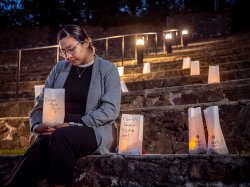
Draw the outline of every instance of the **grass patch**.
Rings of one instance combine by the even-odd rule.
[[[24,154],[26,150],[16,149],[0,149],[0,154],[9,155],[23,155]]]

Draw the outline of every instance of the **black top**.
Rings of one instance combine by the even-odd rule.
[[[93,65],[90,66],[81,68],[81,67],[72,66],[71,70],[64,85],[65,91],[65,118],[64,122],[70,122],[83,123],[81,119],[82,116],[85,115],[86,105],[89,88],[90,84]],[[81,75],[79,78],[79,74]]]

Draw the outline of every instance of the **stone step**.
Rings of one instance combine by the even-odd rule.
[[[217,63],[219,62],[205,61],[200,61],[200,67],[201,73],[206,72],[208,72],[208,66],[219,65],[220,71],[224,71],[232,69],[241,69],[250,68],[250,57],[249,60],[239,61],[225,62]],[[150,64],[151,72],[171,71],[178,71],[176,72],[187,71],[182,69],[182,61],[178,61],[176,62],[168,62],[152,63]],[[140,75],[143,71],[143,65],[139,64],[141,65],[125,66],[124,69],[124,77],[138,74]],[[189,73],[189,68],[188,71]]]
[[[207,84],[208,80],[208,76],[207,74],[197,75],[190,75],[172,76],[171,78],[171,71],[167,71],[165,72],[160,72],[147,74],[135,77],[129,77],[123,78],[127,86],[129,91],[135,91],[149,89],[158,88],[169,87],[186,85],[201,84]],[[232,80],[242,79],[246,79],[250,77],[250,69],[245,69],[241,70],[235,70],[220,72],[220,81],[222,82]]]
[[[206,103],[220,101],[226,99],[229,101],[235,101],[245,99],[250,99],[250,78],[246,79],[227,81],[217,84],[201,84],[180,86],[160,88],[143,90],[139,91],[134,91],[122,93],[121,106],[122,109],[130,109],[150,107],[157,106],[172,106],[190,104]]]
[[[144,116],[144,127],[143,148],[145,153],[156,153],[160,154],[175,153],[188,153],[188,108],[201,106],[202,110],[210,106],[218,106],[219,108],[220,123],[224,136],[226,143],[230,153],[245,152],[250,153],[250,141],[249,137],[250,129],[250,100],[234,101],[230,102],[227,100],[221,100],[223,101],[216,102],[193,104],[173,106],[151,107],[144,108],[138,109],[131,109],[121,110],[121,114],[140,114]],[[120,117],[116,122],[120,123]],[[205,133],[206,131],[206,125],[205,127]],[[204,115],[203,118],[204,121]]]
[[[174,154],[130,155],[114,155],[91,155],[77,160],[74,175],[73,186],[78,187],[96,186],[115,187],[166,187],[170,186],[183,187],[209,186],[220,187],[245,187],[250,186],[250,155],[214,155],[210,156],[204,155]],[[2,186],[4,181],[4,177],[8,175],[21,157],[22,156],[12,156],[2,155],[0,158],[0,184]],[[47,187],[47,183],[43,181],[37,187]]]
[[[250,100],[231,101],[223,100],[222,101],[216,102],[193,104],[173,106],[162,106],[121,110],[121,114],[140,114],[144,116],[143,145],[143,152],[151,154],[166,154],[179,153],[183,154],[188,153],[188,108],[201,106],[202,110],[210,106],[218,106],[219,108],[220,123],[229,152],[230,153],[250,153],[250,141],[249,137],[250,129]],[[4,118],[0,118],[0,124],[1,132],[0,147],[3,149],[13,149],[11,148],[23,149],[27,148],[32,141],[29,129],[29,119],[26,117],[8,117]],[[117,120],[117,124],[120,125],[121,115]],[[204,122],[206,137],[207,135],[206,127]]]
[[[203,60],[205,60],[202,58],[209,59],[209,61],[213,61],[217,59],[218,58],[224,61],[228,62],[228,58],[230,60],[228,57],[237,55],[237,58],[230,59],[233,60],[244,60],[245,58],[242,59],[240,56],[242,55],[246,56],[248,53],[248,58],[249,56],[249,36],[243,38],[239,41],[232,39],[230,40],[228,37],[228,41],[220,40],[221,39],[212,40],[210,39],[206,42],[200,42],[192,43],[186,48],[174,49],[172,54],[167,54],[162,52],[158,52],[158,57],[163,57],[165,54],[166,60],[164,61],[171,61],[182,60],[182,58],[188,56],[192,57],[192,59]],[[136,60],[131,60],[129,61],[125,61],[124,60],[123,65],[131,65],[136,64]],[[114,63],[118,65],[116,66],[121,66],[121,62],[116,62]],[[146,59],[144,59],[144,61],[149,62],[153,62]],[[152,58],[150,57],[145,54],[145,58]]]
[[[47,72],[41,72],[38,74],[21,74],[20,77],[20,81],[44,81],[47,77],[49,73],[49,71]],[[16,82],[16,74],[12,75],[14,76],[7,76],[9,77],[3,76],[5,77],[0,77],[1,78],[0,80],[0,84],[3,84]]]
[[[46,79],[51,69],[47,69],[49,70],[30,70],[30,72],[21,72],[20,79],[20,81],[41,81]],[[201,71],[206,68],[207,65],[220,65],[222,69],[222,70],[236,67],[237,68],[243,67],[248,67],[249,65],[249,60],[245,60],[246,61],[240,61],[224,63],[219,63],[215,61],[207,62],[200,61],[201,69]],[[171,70],[171,72],[177,72],[177,74],[183,71],[185,71],[185,75],[189,72],[185,70],[181,70],[182,66],[182,62],[178,61],[180,62],[168,63],[160,63],[158,64],[152,63],[152,72],[159,71],[168,70],[174,68],[174,70]],[[10,76],[10,73],[5,73],[0,74],[0,84],[4,84],[14,82],[16,82],[16,78],[15,73]],[[142,65],[138,65],[138,67],[133,66],[131,67],[126,66],[125,69],[125,77],[127,76],[131,77],[130,76],[132,72],[133,74],[142,72]],[[176,71],[175,69],[179,69],[179,70]],[[250,59],[250,53],[249,55],[249,59]],[[136,75],[139,76],[141,75]]]
[[[250,54],[249,52],[243,53],[237,53],[232,55],[232,53],[227,54],[223,55],[209,56],[209,54],[205,54],[205,51],[203,51],[201,55],[195,55],[194,52],[190,52],[185,54],[178,54],[174,53],[170,54],[158,53],[155,57],[155,55],[145,57],[144,60],[144,62],[155,63],[168,62],[179,62],[183,60],[183,58],[188,56],[191,57],[192,60],[198,60],[200,61],[208,64],[212,62],[218,64],[226,62],[241,61],[249,60],[250,58]],[[123,66],[129,67],[134,65],[135,67],[137,64],[137,60],[125,60],[123,62]],[[121,66],[122,66],[122,62],[121,61],[117,61],[115,62],[114,62],[118,67]]]
[[[184,55],[183,53],[182,57],[177,51],[175,54],[171,55],[173,59],[178,60],[182,60],[183,57],[188,56],[195,60],[199,60],[204,64],[214,64],[218,63],[219,64],[224,61],[228,62],[230,59],[239,60],[239,59],[246,60],[250,59],[250,55],[247,51],[247,53],[237,53],[237,55],[233,55],[232,56],[233,52],[227,52],[224,56],[220,54],[215,58],[215,56],[211,56],[210,52],[206,52],[206,50],[199,53],[202,55],[197,56],[196,54],[196,57],[193,51],[190,56],[189,54]],[[39,65],[39,67],[44,67],[43,69],[39,68],[39,71],[37,67],[38,65],[33,64],[26,66],[22,65],[21,70],[21,78],[20,76],[21,81],[36,80],[44,80],[47,76],[51,69],[53,65],[49,65],[43,64]],[[15,82],[16,80],[16,70],[15,66],[11,66],[9,69],[7,65],[3,65],[5,66],[0,67],[0,77],[1,83],[11,82]],[[180,61],[177,66],[179,69],[181,65]],[[143,70],[137,70],[137,72],[141,72]],[[232,49],[235,50],[239,50],[238,48],[236,49]],[[129,70],[125,70],[125,72],[128,71],[129,73]],[[165,58],[161,58],[162,61]],[[150,61],[150,59],[149,59],[145,61]],[[134,68],[133,66],[129,69]],[[168,60],[172,58],[167,58]],[[218,60],[214,59],[218,58]],[[142,68],[141,66],[139,69]],[[249,49],[246,50],[249,51]],[[190,51],[187,52],[190,53]],[[159,61],[160,57],[158,60]]]
[[[172,53],[171,55],[185,56],[189,55],[194,59],[198,58],[213,59],[220,57],[226,58],[228,56],[232,56],[235,54],[248,54],[249,52],[250,46],[247,44],[244,45],[246,46],[236,46],[232,47],[231,45],[225,46],[219,49],[217,47],[213,47],[205,46],[201,48],[197,49],[193,49],[193,51],[177,51],[177,50]]]
[[[27,51],[22,51],[21,57],[22,59],[21,64],[27,64],[46,63],[55,63],[56,57],[56,48],[52,49],[52,48],[48,49],[33,50]],[[0,59],[0,63],[1,65],[16,64],[18,60],[18,51],[8,51],[4,52],[1,52]]]
[[[155,72],[157,75],[160,70],[160,74],[167,74],[167,76],[174,75],[174,74],[179,75],[188,75],[190,70],[182,70],[182,62],[178,61],[180,62],[174,62],[168,63],[164,62],[158,63],[152,63],[151,66],[152,75],[153,77]],[[238,61],[223,63],[220,64],[220,71],[223,71],[233,69],[242,69],[249,68],[250,66],[250,60],[245,60],[247,61]],[[125,72],[126,74],[121,78],[126,80],[128,76],[130,80],[131,77],[131,73],[133,73],[134,80],[138,77],[146,77],[150,75],[148,74],[144,75],[141,73],[143,68],[142,65],[137,65],[135,66],[126,66],[125,68]],[[19,84],[19,90],[21,91],[30,90],[34,89],[34,85],[43,84],[45,78],[43,80],[37,81],[33,80],[29,81],[21,81]],[[14,91],[16,90],[16,86],[15,82],[11,82],[9,83],[4,83],[0,84],[1,90],[6,91]],[[208,69],[208,67],[206,63],[204,62],[200,62],[201,66],[201,73],[207,73]],[[212,62],[208,65],[216,65],[217,64]],[[47,73],[44,73],[44,77],[47,77]],[[36,76],[32,76],[37,78],[37,74]],[[176,69],[172,68],[177,68],[177,71]],[[162,72],[165,71],[167,72]]]
[[[151,89],[122,93],[121,104],[121,109],[131,109],[148,107],[157,106],[172,106],[188,104],[193,104],[214,102],[223,100],[234,101],[245,99],[250,99],[250,78],[248,79],[236,80],[228,81],[218,84],[204,84],[190,85],[170,87]],[[0,106],[1,106],[0,113],[0,117],[17,116],[28,116],[31,110],[34,105],[34,91],[26,91],[20,93],[18,102],[16,100],[14,91],[12,95],[8,95],[8,97],[4,97],[0,94],[1,99]]]
[[[36,85],[40,85],[44,84],[44,80],[40,80],[42,81],[23,81],[19,82],[19,90],[22,91],[30,90],[34,90],[34,86]],[[16,91],[16,84],[17,83],[14,82],[10,83],[0,84],[1,90],[2,91]]]
[[[78,161],[75,174],[75,186],[90,186],[94,184],[97,186],[125,186],[132,187],[173,186],[227,186],[248,186],[250,183],[250,175],[248,171],[250,167],[250,156],[248,155],[243,156],[235,155],[217,156],[195,155],[183,155],[154,155],[132,156],[115,155],[111,156],[92,156],[84,158]]]
[[[25,70],[21,70],[20,73],[20,77],[21,81],[23,79],[25,80],[26,77],[32,77],[32,76],[34,77],[39,75],[39,76],[43,75],[42,76],[48,75],[52,68],[52,67],[48,68],[43,68],[40,70],[34,68],[34,69]],[[0,78],[4,80],[16,80],[16,69],[11,72],[7,72],[3,70],[1,71],[0,72],[1,73]]]
[[[29,101],[26,97],[25,99],[19,99],[18,101],[14,100],[12,101],[8,101],[0,102],[0,117],[17,117],[17,116],[21,117],[25,117],[29,116],[29,114],[33,107],[35,103],[34,99],[29,99]]]
[[[149,85],[143,83],[139,86],[147,86],[148,89],[144,90],[143,87],[137,91],[131,91],[127,93],[122,93],[121,107],[124,109],[127,108],[140,108],[154,106],[161,106],[191,104],[206,102],[210,102],[219,101],[224,99],[228,99],[230,101],[236,101],[239,99],[250,99],[250,78],[244,78],[246,79],[231,80],[215,84],[198,83],[193,85],[189,84],[191,82],[184,82],[176,84],[176,86],[168,84],[168,87],[163,87],[156,88],[151,86],[153,79]],[[34,90],[28,91],[20,91],[19,98],[16,102],[15,92],[6,93],[2,92],[0,94],[1,98],[0,101],[0,117],[15,116],[28,116],[31,110],[34,105]],[[164,80],[158,80],[158,81],[164,86],[165,84]],[[135,81],[133,86],[138,89],[138,88],[135,86],[139,84]],[[197,81],[196,78],[192,80]],[[145,83],[149,83],[146,80]],[[172,83],[175,81],[169,81]],[[7,96],[4,94],[8,94]]]
[[[16,92],[12,91],[10,92],[0,92],[0,103],[5,101],[12,100],[16,100]],[[35,96],[34,91],[35,90],[31,91],[33,90],[28,90],[26,91],[20,91],[18,94],[18,100],[29,99],[34,99]]]
[[[191,46],[187,48],[184,48],[178,49],[171,54],[167,54],[160,52],[156,55],[160,57],[165,56],[165,57],[172,56],[184,56],[188,55],[185,53],[189,53],[195,57],[208,58],[210,55],[211,57],[220,56],[231,55],[235,53],[235,55],[244,54],[249,52],[249,48],[248,42],[246,42],[246,46],[236,46],[232,47],[230,44],[228,49],[225,48],[228,46],[223,46],[223,48],[219,50],[218,48],[214,51],[210,49],[209,45],[208,45],[201,47],[193,47]],[[46,69],[50,70],[53,66],[55,63],[48,62],[46,61],[29,63],[24,61],[21,65],[21,71],[37,70],[37,68],[41,68],[39,70],[43,67],[42,69]],[[1,64],[0,67],[0,72],[3,73],[15,73],[16,69],[16,64],[10,64],[12,63],[8,64]],[[180,55],[183,51],[185,54]],[[150,56],[155,56],[155,54],[154,54]],[[148,57],[147,54],[146,57]]]
[[[215,46],[221,48],[225,47],[230,46],[232,47],[237,45],[241,45],[245,43],[249,40],[249,38],[247,34],[240,34],[238,35],[230,35],[230,37],[223,37],[209,38],[202,41],[200,41],[190,42],[188,48],[195,46],[203,46],[205,45],[209,47],[211,46]],[[33,64],[41,62],[46,62],[50,61],[54,62],[55,57],[56,53],[55,54],[55,49],[43,49],[43,50],[23,51],[22,54],[22,58],[27,63],[21,63],[24,64]],[[17,58],[17,52],[11,51],[5,53],[1,53],[0,62],[1,66],[3,64],[8,64],[11,62],[12,64],[16,64]],[[34,61],[34,56],[36,56],[36,61]],[[159,49],[162,46],[158,46]]]
[[[238,53],[247,55],[248,52],[250,48],[249,46],[244,48],[245,47],[237,46],[232,47],[230,44],[230,48],[226,50],[227,49],[219,50],[210,50],[209,47],[204,47],[197,49],[191,49],[187,50],[185,49],[177,51],[169,55],[180,56],[185,56],[189,55],[190,56],[194,59],[204,58],[204,57],[210,61],[214,61],[215,56],[222,58],[226,58],[223,54],[229,57],[230,56],[235,53],[240,54]],[[24,77],[24,80],[26,80],[25,77],[34,73],[41,75],[47,75],[48,73],[51,69],[54,63],[43,63],[45,62],[33,63],[23,62],[21,66],[21,73],[22,77],[20,78]],[[15,80],[15,76],[11,78],[10,74],[15,74],[16,72],[16,65],[11,65],[9,69],[7,65],[3,65],[5,66],[0,66],[0,73],[1,77],[0,78],[2,79],[7,76],[7,81],[13,81]],[[43,69],[39,68],[39,71],[37,67],[43,67]],[[222,53],[218,51],[220,51],[225,51]],[[197,55],[194,54],[199,54]]]

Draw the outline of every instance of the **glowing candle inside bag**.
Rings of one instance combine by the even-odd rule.
[[[143,115],[136,115],[126,114],[122,114],[121,120],[120,131],[119,141],[118,152],[120,154],[130,154],[135,155],[142,154],[142,150],[143,132]]]
[[[44,124],[55,125],[64,123],[65,111],[65,89],[53,89],[45,88],[44,93],[43,112],[42,121]]]
[[[203,123],[201,109],[200,107],[195,107],[197,108],[189,108],[188,111],[188,118],[189,124],[188,128],[189,134],[189,153],[192,154],[202,153],[206,153],[206,141],[205,136]]]

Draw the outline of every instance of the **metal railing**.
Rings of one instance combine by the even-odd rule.
[[[121,46],[121,56],[122,65],[123,67],[123,63],[125,54],[125,38],[131,37],[135,37],[134,44],[135,59],[137,58],[136,55],[137,55],[136,46],[135,44],[138,37],[145,37],[146,42],[146,52],[147,54],[148,42],[149,36],[152,35],[154,36],[154,45],[156,55],[157,53],[157,43],[158,41],[156,32],[150,32],[146,33],[142,33],[130,34],[113,36],[109,37],[105,37],[101,38],[93,39],[94,42],[101,41],[105,41],[105,53],[107,57],[109,54],[109,41],[111,40],[118,39],[122,39]],[[56,50],[56,64],[59,60],[59,45],[51,45],[49,46],[37,47],[27,48],[12,50],[6,50],[0,51],[0,53],[12,52],[16,52],[17,53],[16,70],[16,87],[15,91],[16,99],[17,101],[19,98],[19,91],[20,77],[21,71],[22,53],[25,51],[30,51],[55,48]]]
[[[100,38],[92,40],[95,41],[105,40],[106,42],[105,49],[105,53],[108,57],[109,53],[109,40],[113,39],[117,39],[122,38],[121,48],[122,60],[121,58],[122,64],[123,67],[124,56],[125,54],[124,48],[125,50],[125,37],[135,37],[134,43],[135,59],[136,59],[137,52],[135,51],[137,50],[136,47],[135,43],[137,38],[140,37],[145,37],[146,41],[146,44],[148,44],[148,36],[150,35],[154,35],[155,46],[155,53],[157,54],[157,45],[158,40],[157,33],[155,32],[149,32],[147,33],[142,33],[132,34],[120,35],[108,37]],[[147,45],[146,47],[148,47]],[[147,50],[146,51],[147,53]]]

